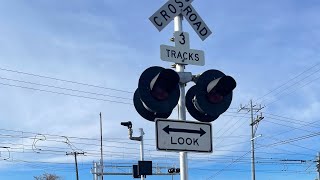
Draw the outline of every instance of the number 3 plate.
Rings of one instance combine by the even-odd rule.
[[[175,32],[174,33],[175,43],[175,47],[180,48],[186,49],[190,49],[189,34],[187,32],[177,31]]]

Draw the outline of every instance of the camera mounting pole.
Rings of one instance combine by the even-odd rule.
[[[139,128],[140,134],[140,136],[138,137],[133,137],[133,134],[132,125],[131,121],[127,121],[129,122],[121,122],[122,127],[123,126],[126,126],[128,129],[128,133],[130,141],[131,140],[140,141],[140,160],[143,161],[144,161],[144,150],[143,139],[144,133],[143,128]],[[141,180],[144,180],[145,178],[142,174],[141,176]]]

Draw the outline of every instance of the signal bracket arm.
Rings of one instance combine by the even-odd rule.
[[[192,73],[190,72],[177,72],[180,78],[180,83],[185,84],[192,81],[193,79]]]
[[[128,128],[129,138],[130,140],[141,141],[142,141],[142,136],[136,137],[131,136],[133,135],[133,131],[132,128]]]

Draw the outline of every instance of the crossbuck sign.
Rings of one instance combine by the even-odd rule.
[[[190,24],[192,27],[196,32],[201,39],[204,40],[212,33],[208,27],[196,11],[191,4],[192,0],[169,0],[168,2],[164,4],[161,8],[152,15],[149,19],[158,30],[160,31],[166,27],[174,18],[176,16],[180,14],[182,14]]]

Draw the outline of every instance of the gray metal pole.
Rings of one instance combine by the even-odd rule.
[[[185,121],[186,119],[186,115],[185,96],[185,84],[181,84],[179,85],[180,89],[180,96],[178,104],[178,110],[179,120],[181,120]],[[187,156],[187,152],[180,152],[180,179],[183,180],[188,180],[188,169]],[[174,17],[174,31],[182,31],[182,15],[181,15]],[[184,70],[185,66],[182,64],[177,64],[176,67],[176,71],[179,72],[184,72]]]
[[[101,178],[102,180],[104,179],[103,170],[104,172],[103,168],[104,170],[103,155],[103,142],[102,127],[102,115],[100,111],[100,135],[101,149],[100,147],[101,151],[101,163],[100,161],[101,167]]]
[[[139,128],[141,140],[140,138],[140,160],[143,161],[144,159],[144,150],[143,139],[144,133],[143,128]],[[141,175],[141,180],[144,180],[145,179],[143,175]]]
[[[255,161],[254,146],[254,125],[253,110],[252,100],[250,100],[250,104],[251,120],[251,151],[252,155],[251,160],[252,166],[251,164],[252,168],[252,180],[255,180]]]
[[[319,180],[320,180],[320,152],[318,152],[317,163],[318,179]]]
[[[97,172],[97,163],[95,162],[93,162],[93,180],[98,180],[98,175],[96,174]]]

